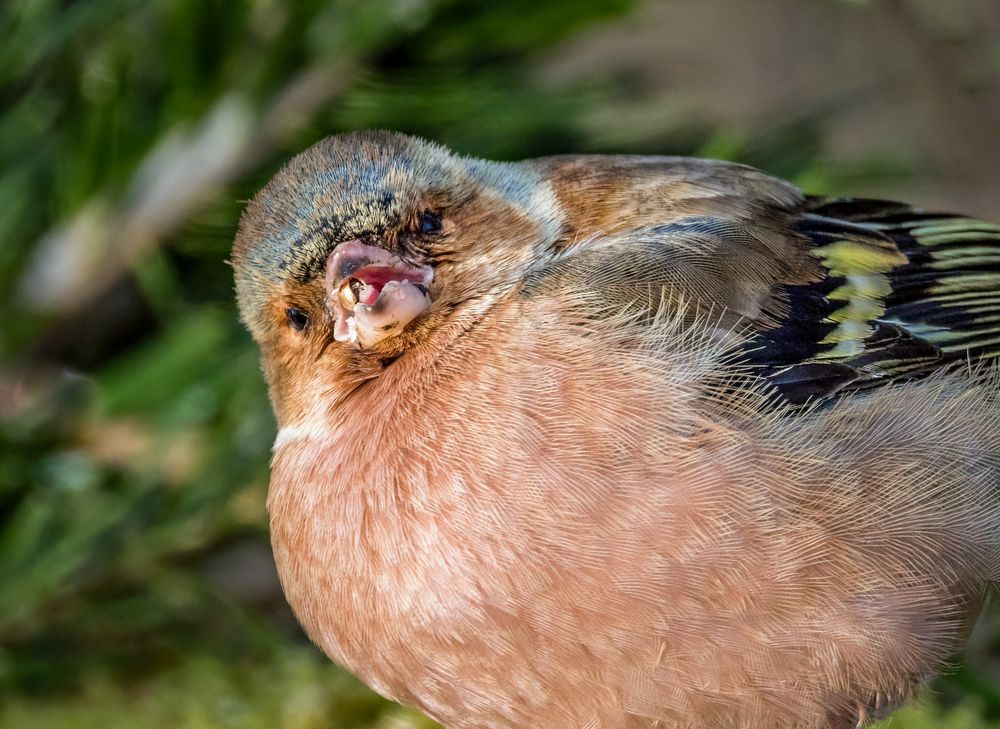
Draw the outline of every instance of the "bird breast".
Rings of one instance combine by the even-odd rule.
[[[910,402],[861,403],[834,419],[725,418],[705,405],[704,383],[720,363],[706,343],[694,346],[679,333],[636,345],[626,322],[589,323],[576,330],[546,309],[515,301],[428,361],[402,358],[348,399],[316,414],[317,421],[278,437],[269,502],[275,555],[286,595],[313,641],[385,696],[417,706],[452,727],[831,727],[831,716],[856,719],[868,702],[899,701],[954,647],[963,617],[961,554],[949,563],[949,535],[970,543],[966,521],[983,498],[945,483],[961,455],[952,445],[936,441],[960,406],[949,406],[948,390],[908,390]],[[907,510],[907,497],[927,505],[935,500],[891,490],[892,470],[934,453],[938,447],[942,466],[912,488],[951,489],[952,498],[928,511]],[[938,414],[925,433],[881,431],[874,412],[892,421],[917,406]],[[874,541],[888,509],[909,528]],[[878,460],[851,440],[873,437],[882,436]],[[349,413],[360,403],[377,418],[361,427]],[[930,542],[942,546],[935,567],[921,561]],[[997,541],[983,518],[984,549]],[[919,580],[898,578],[924,569]]]

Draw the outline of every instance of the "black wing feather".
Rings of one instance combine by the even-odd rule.
[[[952,363],[994,359],[1000,356],[1000,226],[956,215],[923,212],[896,202],[846,198],[810,198],[794,225],[798,234],[807,238],[823,265],[826,275],[819,281],[805,285],[786,286],[780,291],[789,308],[776,327],[760,332],[747,348],[746,360],[759,367],[784,399],[795,404],[830,395],[923,376]]]

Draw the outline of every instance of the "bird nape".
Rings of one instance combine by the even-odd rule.
[[[448,727],[847,729],[884,716],[945,668],[1000,575],[1000,227],[883,201],[807,197],[792,185],[744,165],[677,157],[566,156],[502,163],[459,156],[431,142],[385,131],[328,137],[289,162],[247,207],[232,251],[241,316],[258,343],[278,423],[269,496],[273,548],[286,596],[312,641],[380,693],[423,710]]]

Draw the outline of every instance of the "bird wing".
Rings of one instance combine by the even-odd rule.
[[[930,213],[899,203],[866,199],[805,197],[790,185],[751,168],[726,163],[678,158],[616,158],[594,165],[595,158],[544,160],[540,166],[551,178],[567,214],[567,235],[552,264],[528,280],[526,291],[569,284],[599,291],[604,300],[622,305],[649,298],[649,291],[666,291],[702,315],[711,311],[724,327],[749,327],[752,336],[743,348],[743,360],[756,367],[786,401],[795,403],[924,375],[953,362],[994,359],[1000,356],[1000,226],[963,216]]]
[[[812,373],[835,367],[851,379],[833,389],[851,385],[852,390],[924,375],[953,362],[997,359],[1000,354],[1000,226],[963,216],[925,212],[903,204],[878,200],[809,198],[793,225],[808,238],[825,271],[824,279],[811,285],[782,287],[795,315],[786,317],[779,326],[759,333],[751,360],[764,366],[769,378],[787,398],[795,402],[830,393],[814,383]],[[880,241],[888,255],[871,257],[866,254],[868,242]]]

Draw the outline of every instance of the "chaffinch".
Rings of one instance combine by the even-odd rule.
[[[274,553],[285,593],[307,633],[328,655],[385,696],[421,709],[448,727],[838,729],[857,726],[891,711],[943,668],[1000,575],[1000,386],[992,368],[1000,348],[1000,227],[878,200],[808,197],[792,185],[744,165],[682,157],[564,156],[503,163],[458,156],[437,144],[389,132],[362,132],[326,138],[288,163],[246,208],[232,252],[241,315],[259,345],[277,421],[269,504]]]

